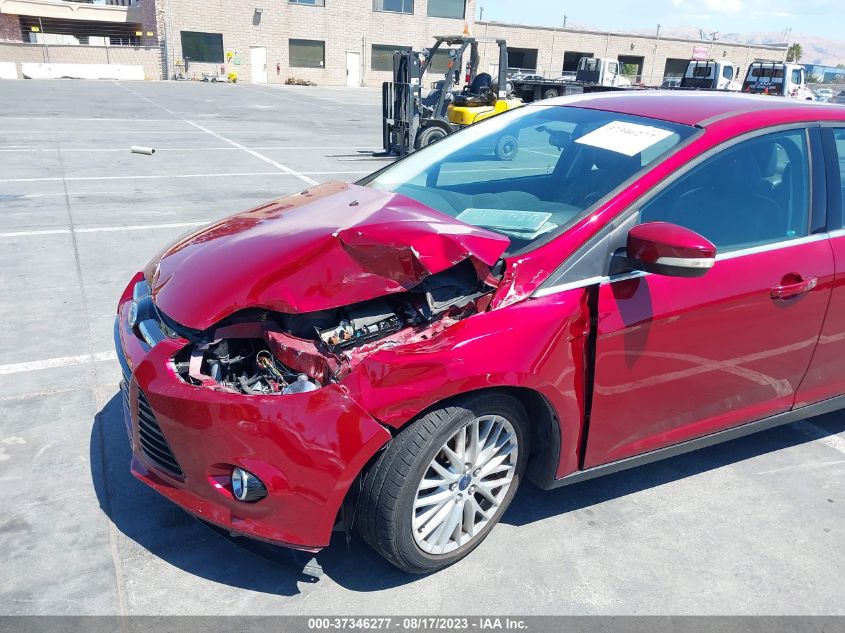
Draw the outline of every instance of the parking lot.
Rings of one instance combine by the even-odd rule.
[[[347,543],[342,533],[316,558],[325,574],[316,582],[292,569],[280,552],[223,538],[132,478],[118,387],[120,373],[112,347],[114,305],[129,278],[162,248],[189,229],[319,182],[358,179],[387,162],[369,154],[382,145],[378,89],[263,87],[225,84],[134,82],[10,81],[0,85],[0,443],[0,482],[4,491],[0,521],[0,614],[845,614],[845,494],[845,413],[823,416],[652,465],[545,493],[525,484],[499,526],[473,554],[455,566],[429,577],[409,576],[393,568],[354,537]],[[153,156],[129,153],[131,144],[156,148]]]

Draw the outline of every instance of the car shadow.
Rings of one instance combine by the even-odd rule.
[[[509,509],[502,518],[503,523],[520,526],[586,508],[599,503],[639,492],[772,452],[813,441],[817,439],[797,431],[790,425],[785,425],[682,455],[553,490],[545,491],[533,486],[521,487]],[[822,436],[825,432],[829,435],[845,432],[845,416],[840,412],[833,412],[810,419]]]
[[[273,595],[292,596],[300,593],[299,583],[314,583],[318,579],[304,572],[315,567],[307,555],[291,555],[290,550],[243,538],[232,538],[196,519],[134,478],[128,470],[131,454],[123,419],[121,396],[117,393],[95,417],[90,437],[90,454],[93,483],[100,506],[120,532],[140,547],[166,562],[186,572],[218,583]],[[529,484],[522,487],[501,521],[517,526],[544,520],[774,451],[814,440],[787,426],[764,432],[667,460],[551,491],[543,491]],[[316,564],[332,581],[352,591],[372,592],[408,584],[421,578],[396,569],[373,551],[356,535],[336,533],[330,545],[316,556]],[[812,421],[831,434],[845,431],[845,416],[828,414]]]
[[[121,395],[117,393],[95,417],[90,436],[89,451],[92,481],[99,504],[120,533],[151,554],[188,573],[222,584],[274,595],[291,596],[300,593],[300,583],[314,583],[318,578],[306,572],[314,570],[314,562],[311,556],[245,538],[233,538],[195,518],[134,478],[129,471],[131,452],[123,418]],[[316,564],[335,582],[356,591],[376,591],[408,583],[419,577],[396,570],[355,536],[347,544],[344,533],[335,533],[331,545],[316,556]],[[132,556],[131,550],[122,554]]]

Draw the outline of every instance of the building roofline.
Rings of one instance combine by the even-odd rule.
[[[566,32],[596,35],[605,35],[643,39],[650,41],[657,39],[656,35],[650,35],[620,31],[570,28],[494,21],[485,21],[477,20],[472,24],[480,25],[548,31],[553,32]],[[782,52],[788,48],[789,43],[771,44],[760,44],[745,42],[733,42],[722,40],[716,40],[713,46],[750,47]],[[697,39],[661,36],[659,40],[706,45],[710,45],[710,41]]]

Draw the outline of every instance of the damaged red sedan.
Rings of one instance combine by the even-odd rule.
[[[310,552],[327,546],[333,529],[353,529],[393,564],[410,572],[431,572],[457,561],[479,545],[507,509],[522,479],[546,488],[566,485],[845,406],[845,237],[840,166],[845,164],[845,112],[841,108],[740,95],[652,93],[585,96],[536,103],[461,131],[354,184],[328,183],[231,217],[180,239],[134,277],[120,299],[115,328],[134,475],[191,513],[226,530]]]

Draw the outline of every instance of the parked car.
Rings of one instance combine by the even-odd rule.
[[[825,102],[830,101],[833,96],[837,93],[833,90],[828,88],[821,88],[813,91],[817,101]]]
[[[845,91],[841,91],[830,99],[830,102],[836,104],[845,104]]]
[[[358,182],[323,184],[214,223],[175,242],[133,277],[118,302],[115,331],[134,475],[184,509],[229,531],[312,552],[328,545],[334,527],[356,531],[391,563],[410,572],[431,572],[456,562],[479,545],[502,516],[524,478],[546,489],[579,482],[845,406],[845,285],[845,238],[837,148],[845,147],[845,109],[748,95],[645,92],[559,99],[526,106],[460,131]],[[493,149],[507,137],[514,154],[503,161]],[[672,539],[670,525],[654,538]]]
[[[509,78],[513,80],[526,81],[540,81],[546,79],[542,75],[536,74],[525,74],[517,73]]]

